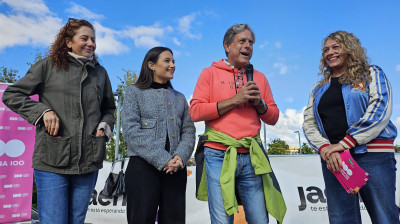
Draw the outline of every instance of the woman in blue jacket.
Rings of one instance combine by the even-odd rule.
[[[187,174],[185,165],[193,152],[195,140],[195,129],[194,124],[188,112],[188,104],[183,94],[173,89],[170,81],[173,77],[175,69],[175,63],[171,49],[164,47],[156,47],[149,50],[143,61],[139,77],[136,83],[128,87],[124,99],[124,106],[122,112],[122,124],[124,137],[127,142],[130,159],[126,172],[125,178],[127,198],[127,218],[129,224],[136,223],[141,224],[154,223],[158,212],[158,223],[162,224],[169,223],[185,223],[185,205]]]
[[[373,223],[400,223],[395,198],[395,189],[396,173],[393,142],[397,135],[396,127],[390,120],[392,109],[392,92],[390,83],[380,67],[373,65],[369,65],[365,51],[359,40],[354,34],[343,31],[338,31],[331,34],[323,40],[322,57],[320,63],[320,73],[324,77],[312,88],[307,108],[304,113],[304,120],[303,129],[310,144],[321,156],[322,169],[325,182],[329,218],[330,224],[341,223],[361,223],[359,196],[361,196]],[[370,179],[364,187],[360,189],[359,195],[348,194],[336,178],[333,173],[339,172],[342,163],[340,153],[346,149],[349,149],[354,159],[364,170],[370,174]]]

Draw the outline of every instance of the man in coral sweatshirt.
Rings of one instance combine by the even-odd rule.
[[[212,63],[210,67],[204,69],[200,75],[195,88],[189,111],[193,121],[205,121],[207,138],[198,144],[204,143],[204,151],[201,151],[205,163],[202,181],[206,181],[206,191],[203,198],[201,198],[201,189],[197,191],[198,200],[208,200],[211,220],[212,223],[233,223],[233,213],[236,212],[237,204],[235,193],[243,202],[247,223],[268,223],[268,212],[275,217],[266,203],[268,197],[264,195],[265,189],[261,175],[256,175],[252,163],[254,159],[250,160],[252,148],[252,142],[260,142],[259,134],[261,127],[261,120],[270,125],[274,125],[279,117],[279,110],[276,105],[268,82],[264,74],[254,69],[254,81],[247,81],[246,73],[244,68],[252,57],[253,47],[256,37],[248,24],[238,24],[230,27],[225,34],[223,44],[227,58]],[[230,151],[228,160],[227,154],[233,147],[235,151],[233,155]],[[271,174],[273,182],[277,184],[275,176]],[[223,176],[230,170],[232,175]],[[270,168],[269,162],[265,162],[269,164],[260,164]],[[236,156],[236,163],[231,163]],[[234,193],[229,186],[234,186]],[[233,169],[228,163],[234,164]],[[286,206],[282,207],[286,212]],[[195,154],[200,154],[199,150]],[[260,143],[258,148],[262,147]]]

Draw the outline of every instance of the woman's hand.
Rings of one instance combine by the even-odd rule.
[[[341,157],[339,152],[334,152],[330,154],[330,155],[326,160],[327,168],[333,172],[334,173],[339,173],[341,168],[343,167]]]
[[[164,167],[163,170],[167,173],[173,174],[173,173],[178,171],[179,168],[183,168],[184,167],[183,162],[180,156],[177,155],[169,161]]]
[[[332,153],[337,152],[343,151],[346,149],[339,143],[331,145],[330,145],[321,149],[320,154],[323,160],[326,161],[328,160],[326,159],[330,157]]]
[[[43,119],[45,127],[50,136],[56,136],[58,132],[59,128],[59,119],[55,112],[53,111],[48,111],[43,115]]]
[[[94,136],[99,137],[106,135],[104,133],[104,129],[99,129],[96,131],[96,135]]]

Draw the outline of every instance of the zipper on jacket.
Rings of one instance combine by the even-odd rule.
[[[83,81],[87,78],[88,74],[88,72],[85,66],[82,66],[81,69],[82,75],[80,85],[80,105],[79,103],[80,109],[79,124],[79,128],[78,145],[79,143],[78,152],[78,161],[77,165],[78,169],[78,173],[81,174],[80,165],[80,163],[82,155],[83,134],[83,124],[84,116],[82,104],[82,85]]]

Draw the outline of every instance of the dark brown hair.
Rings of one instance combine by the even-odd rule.
[[[156,64],[158,60],[160,54],[164,52],[165,51],[169,51],[173,56],[173,54],[172,50],[166,47],[154,47],[147,52],[144,58],[141,69],[139,77],[137,81],[134,85],[139,88],[143,89],[148,88],[150,87],[154,80],[154,75],[153,71],[149,68],[148,63],[150,61]],[[171,83],[169,79],[166,84],[171,88],[173,89],[173,88]]]

